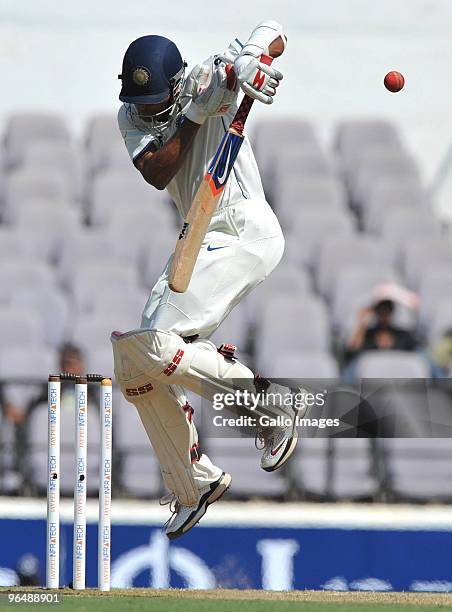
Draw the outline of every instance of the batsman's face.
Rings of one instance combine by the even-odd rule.
[[[145,121],[157,120],[161,121],[165,121],[168,117],[171,107],[171,95],[165,100],[158,104],[139,104],[135,105],[138,114],[141,119]]]

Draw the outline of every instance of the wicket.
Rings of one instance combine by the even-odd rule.
[[[61,381],[71,381],[75,383],[75,455],[74,515],[73,538],[73,588],[79,590],[85,589],[86,540],[87,442],[87,419],[88,383],[100,383],[100,459],[99,482],[98,560],[98,586],[101,591],[110,591],[111,521],[112,431],[112,379],[95,374],[81,376],[65,373],[48,376],[48,464],[47,511],[46,587],[54,589],[59,588],[60,538],[60,415]]]

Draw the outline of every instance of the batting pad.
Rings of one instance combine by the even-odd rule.
[[[174,333],[157,329],[147,330],[140,329],[128,332],[118,337],[112,337],[112,342],[121,344],[123,353],[140,370],[156,381],[165,385],[177,383],[212,402],[219,393],[228,394],[238,389],[256,395],[261,391],[256,387],[254,373],[238,360],[226,358],[220,354],[214,344],[207,340],[197,340],[191,343],[185,343],[181,337]],[[262,401],[252,407],[253,415],[275,417],[281,416],[293,418],[294,414],[292,407],[277,400],[273,402]],[[265,393],[272,392],[279,397],[292,393],[289,388],[273,385]]]
[[[140,372],[122,351],[120,345],[113,343],[116,380],[126,400],[135,406],[158,459],[165,484],[170,491],[174,493],[182,505],[193,506],[199,501],[199,489],[217,480],[221,474],[221,470],[212,464],[207,456],[201,456],[196,428],[192,416],[192,409],[187,403],[182,387],[175,385],[164,385]]]

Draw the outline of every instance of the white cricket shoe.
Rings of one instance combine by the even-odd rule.
[[[293,424],[286,427],[267,427],[259,429],[256,436],[256,448],[263,451],[260,464],[262,469],[268,472],[274,471],[284,465],[290,457],[295,449],[298,441],[298,433],[296,427],[296,420],[294,417]],[[262,446],[258,447],[257,440],[261,442]]]
[[[184,534],[197,524],[206,512],[209,505],[220,499],[230,486],[232,480],[230,475],[223,472],[219,479],[213,483],[201,489],[199,502],[192,506],[185,506],[179,503],[174,495],[170,494],[160,500],[161,505],[170,504],[170,509],[173,513],[171,517],[166,524],[165,533],[170,540],[176,539]]]

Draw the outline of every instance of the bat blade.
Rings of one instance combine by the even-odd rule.
[[[224,135],[207,173],[197,191],[180,233],[173,256],[169,279],[169,288],[175,292],[182,293],[187,290],[195,265],[212,217],[238,154],[244,139],[243,132],[244,126],[253,104],[253,99],[245,95],[240,105],[228,131]],[[278,40],[275,48],[271,47],[269,56],[261,55],[261,62],[271,65],[273,57],[278,57],[284,49],[284,41],[281,40],[281,46]]]
[[[225,186],[243,141],[243,136],[229,130],[224,136],[216,153],[210,167],[196,193],[180,233],[173,256],[169,280],[170,289],[179,293],[185,292],[188,288],[195,264],[209,225]]]

